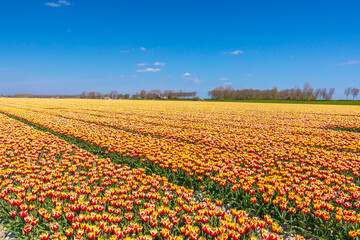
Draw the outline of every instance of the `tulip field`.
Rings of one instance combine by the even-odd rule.
[[[0,99],[0,218],[9,230],[19,239],[242,239],[360,239],[360,106],[346,106],[291,104],[160,101],[53,99]]]

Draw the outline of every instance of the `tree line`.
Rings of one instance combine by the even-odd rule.
[[[351,95],[353,96],[353,101],[358,95],[360,90],[358,88],[354,88],[348,87],[350,88],[346,88],[344,91],[344,92],[347,97],[348,100],[348,96]]]
[[[117,94],[119,93],[115,90],[112,90],[110,93],[104,94],[95,91],[89,92],[88,93],[84,91],[79,95],[79,98],[96,99],[128,99],[130,98],[130,94]]]
[[[224,87],[217,87],[207,93],[213,99],[230,99],[243,100],[252,99],[256,100],[260,99],[267,100],[331,100],[335,92],[335,88],[323,88],[315,89],[311,87],[310,83],[305,83],[302,89],[298,87],[295,87],[290,89],[278,90],[276,86],[272,89],[263,90],[255,89],[235,89],[230,86]],[[355,88],[349,88],[345,89],[345,96],[352,95],[354,100],[359,93],[359,89]]]
[[[289,89],[280,90],[276,87],[269,89],[262,90],[256,89],[235,89],[230,86],[224,87],[217,87],[207,93],[213,99],[223,99],[246,100],[258,99],[269,100],[331,100],[335,92],[335,88],[321,88],[315,89],[311,87],[310,83],[305,83],[303,88],[296,87]],[[95,91],[87,92],[83,91],[80,95],[48,95],[26,94],[20,94],[10,95],[6,97],[31,98],[76,98],[99,99],[179,99],[189,99],[198,100],[198,98],[195,91],[187,92],[180,90],[179,91],[154,89],[149,91],[143,90],[132,95],[128,94],[119,94],[117,90],[113,90],[105,94]],[[344,93],[348,100],[350,96],[354,100],[356,99],[360,92],[359,88],[349,87],[344,90]]]
[[[132,94],[132,98],[149,99],[154,99],[158,98],[167,99],[175,99],[188,98],[192,98],[196,96],[196,92],[195,91],[191,92],[185,92],[181,90],[178,91],[178,92],[171,90],[165,90],[162,92],[161,90],[157,89],[151,90],[147,92],[147,91],[143,89],[139,92],[141,93],[137,93],[133,95]]]
[[[177,91],[171,90],[166,90],[162,91],[158,89],[154,89],[149,91],[142,89],[139,94],[138,92],[130,96],[130,94],[118,94],[117,90],[112,90],[110,93],[104,94],[95,91],[89,92],[88,93],[84,91],[79,95],[79,98],[96,99],[130,99],[128,98],[137,99],[161,99],[159,98],[166,99],[174,99],[189,98],[193,98],[196,96],[196,92],[185,92],[181,90]]]

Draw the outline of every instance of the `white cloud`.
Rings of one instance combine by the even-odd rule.
[[[128,53],[130,51],[126,50],[123,50],[119,52],[123,54],[124,53]]]
[[[139,63],[135,65],[139,66],[146,66],[148,64],[146,63]]]
[[[140,47],[140,50],[145,51],[146,51],[146,48],[144,47]]]
[[[65,0],[60,0],[56,2],[48,2],[44,4],[47,6],[54,7],[69,6],[71,5],[71,3]]]
[[[165,63],[163,62],[155,62],[154,65],[157,66],[165,66]]]
[[[196,78],[196,74],[191,74],[188,72],[187,72],[182,75],[183,77],[183,81],[185,82],[189,81],[193,81],[194,83],[199,84],[204,81],[199,79],[201,78],[197,77]]]
[[[246,75],[247,77],[251,77],[255,75],[251,73],[247,73]]]
[[[360,64],[360,61],[356,60],[351,60],[353,61],[349,61],[344,63],[338,64],[341,65],[349,65],[356,64]]]
[[[194,83],[199,84],[203,81],[201,80],[197,77],[196,77],[192,79],[194,82]]]
[[[45,3],[46,6],[55,7],[59,7],[62,5],[58,3]]]
[[[217,80],[222,81],[227,81],[229,79],[227,78],[220,78]]]
[[[157,72],[162,70],[158,68],[153,69],[155,68],[149,68],[145,69],[140,69],[135,72]]]
[[[229,82],[227,83],[223,83],[226,85],[231,85],[233,84]]]
[[[229,53],[233,55],[243,54],[245,52],[240,50],[236,50]]]
[[[70,2],[69,2],[65,0],[61,0],[57,2],[60,4],[62,4],[66,6],[70,6],[71,5]]]

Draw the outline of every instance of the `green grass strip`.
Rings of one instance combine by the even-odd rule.
[[[342,131],[351,132],[360,133],[360,128],[346,128],[340,127],[337,127],[333,128],[329,128],[329,129],[337,131]]]

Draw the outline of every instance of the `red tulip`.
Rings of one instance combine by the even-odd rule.
[[[73,229],[72,228],[68,228],[65,232],[65,235],[68,236],[68,237],[73,235]]]
[[[17,213],[16,211],[12,211],[8,214],[12,217],[14,217],[18,214]]]
[[[28,214],[27,215],[27,211],[22,211],[21,213],[20,211],[20,216],[21,218],[25,218]]]
[[[58,230],[59,226],[60,225],[56,222],[54,222],[50,224],[50,228],[53,232],[54,231]]]
[[[26,234],[31,232],[32,231],[32,227],[30,225],[26,225],[23,229],[23,234]]]
[[[48,240],[50,236],[50,234],[48,233],[43,233],[40,235],[40,239],[43,240]]]
[[[38,219],[37,218],[33,218],[31,222],[29,223],[33,226],[37,225],[38,221]]]
[[[150,230],[150,234],[152,237],[156,237],[158,235],[158,231],[156,229],[152,229]]]

